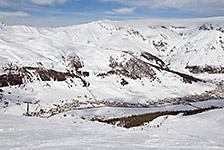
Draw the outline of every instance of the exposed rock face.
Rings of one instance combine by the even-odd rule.
[[[146,39],[140,32],[133,29],[131,29],[127,31],[129,35],[133,35],[140,38],[144,41],[146,41]]]
[[[161,40],[157,42],[155,41],[153,41],[153,45],[158,51],[162,51],[163,52],[167,50],[168,44],[168,43],[162,40]]]
[[[197,74],[202,73],[217,74],[223,74],[224,72],[224,67],[220,66],[212,66],[207,65],[203,66],[187,66],[184,68],[189,69],[190,72],[193,73]]]
[[[0,87],[3,87],[11,85],[19,85],[23,84],[27,82],[33,82],[34,80],[45,81],[52,81],[50,80],[59,81],[64,81],[68,79],[69,78],[79,78],[82,82],[84,87],[90,86],[89,85],[89,83],[82,77],[86,77],[89,76],[89,72],[83,71],[79,71],[77,70],[85,66],[84,65],[84,64],[80,58],[74,53],[71,54],[67,56],[67,67],[69,68],[67,72],[63,72],[51,69],[48,69],[42,66],[44,65],[40,62],[36,63],[42,67],[29,67],[31,66],[18,67],[17,65],[9,64],[8,65],[8,66],[3,68],[3,70],[4,74],[0,75]],[[63,59],[65,59],[64,56]]]
[[[128,85],[129,84],[126,80],[122,78],[121,80],[123,81],[120,82],[122,86]]]
[[[23,79],[22,81],[23,77],[21,75],[17,74],[2,74],[4,75],[0,75],[0,87],[3,87],[11,85],[21,85],[23,83]]]
[[[147,52],[144,52],[140,55],[150,61],[154,61],[162,67],[163,66],[165,66],[165,63],[159,58]]]
[[[208,66],[202,68],[194,65],[198,64],[217,64],[224,64],[222,59],[224,47],[223,28],[215,24],[204,24],[200,28],[195,26],[187,27],[181,26],[159,25],[151,26],[149,21],[146,25],[124,25],[123,23],[103,22],[101,23],[92,23],[78,26],[52,29],[43,28],[45,29],[22,26],[13,27],[9,26],[4,27],[0,25],[0,45],[1,49],[0,62],[0,86],[6,92],[2,92],[4,98],[15,96],[15,102],[29,98],[29,94],[33,96],[35,100],[42,100],[41,104],[44,108],[57,101],[68,99],[68,101],[81,95],[78,100],[82,99],[84,95],[88,95],[88,99],[101,100],[117,100],[127,102],[145,102],[149,100],[159,101],[155,104],[164,103],[158,99],[170,98],[171,96],[180,97],[173,100],[172,104],[177,104],[188,99],[192,101],[195,99],[202,100],[213,98],[212,95],[196,96],[188,97],[193,93],[200,93],[210,90],[216,86],[210,82],[203,84],[193,82],[204,82],[204,81],[189,74],[180,72],[188,63],[193,65],[185,67],[195,73],[223,73],[223,66],[218,67]],[[61,91],[70,93],[56,97],[48,96],[53,98],[43,97],[43,93],[48,90],[50,94],[59,95]],[[6,63],[13,63],[14,65],[3,68]],[[209,75],[205,74],[204,79],[210,79]],[[16,90],[15,94],[8,95],[8,92],[13,92]],[[42,87],[48,86],[46,90],[42,90]],[[185,98],[181,97],[182,95],[189,96]],[[107,77],[103,79],[96,76]],[[47,106],[43,103],[45,102],[50,104]],[[83,71],[87,68],[89,72]],[[12,85],[23,85],[21,86],[10,86]],[[26,95],[22,93],[30,92]],[[157,93],[161,91],[162,95]],[[116,95],[112,93],[121,93]]]
[[[187,83],[198,82],[198,81],[201,82],[206,82],[204,81],[203,81],[200,79],[193,77],[193,76],[178,72],[179,71],[175,71],[170,69],[165,65],[164,61],[161,61],[163,60],[149,53],[145,52],[144,52],[140,55],[150,61],[155,61],[157,65],[152,64],[148,63],[148,65],[150,65],[152,67],[156,68],[156,69],[165,71],[173,73],[178,75],[183,78],[183,82]],[[157,66],[158,65],[160,66]]]
[[[75,53],[71,53],[73,54],[68,55],[67,59],[68,65],[69,68],[74,69],[77,71],[79,69],[84,67],[84,64],[79,57],[79,55],[78,57]]]
[[[212,23],[206,23],[202,25],[199,27],[199,30],[208,30],[206,31],[213,30],[219,31],[223,33],[224,33],[224,29],[221,27],[217,25],[215,26],[212,25]]]
[[[214,28],[212,24],[210,23],[206,23],[202,25],[199,27],[199,30],[209,30],[207,31],[212,30],[214,29]]]
[[[153,63],[150,63],[144,61],[140,58],[135,57],[132,53],[128,52],[124,52],[132,57],[128,58],[130,59],[124,58],[124,60],[120,62],[118,62],[115,58],[111,57],[110,58],[109,62],[110,62],[109,66],[112,68],[111,70],[105,73],[100,73],[96,76],[100,76],[103,77],[108,76],[114,74],[118,75],[122,75],[128,78],[136,80],[134,79],[137,79],[148,78],[152,80],[159,79],[156,75],[156,72],[153,70],[156,69],[160,71],[166,71],[177,75],[183,78],[183,82],[186,83],[198,82],[206,82],[202,80],[194,77],[193,76],[182,73],[169,69],[165,64],[163,60],[147,52],[143,52],[140,56],[146,59]],[[155,64],[152,62],[156,62],[156,64]]]
[[[217,28],[216,30],[221,32],[224,33],[224,29],[221,27]]]
[[[131,59],[125,60],[124,60],[121,62],[115,61],[117,60],[112,57],[110,57],[110,61],[109,59],[110,64],[109,66],[113,69],[107,72],[108,73],[98,74],[98,76],[106,76],[110,74],[113,74],[122,75],[129,78],[134,79],[140,79],[144,77],[155,80],[154,79],[156,78],[156,74],[154,70],[152,69],[150,65],[149,65],[145,62],[141,60],[134,57],[129,58]]]
[[[15,70],[11,68],[11,73],[8,73],[0,75],[0,87],[3,87],[11,85],[19,85],[23,84],[27,82],[33,82],[33,81],[35,78],[40,81],[52,81],[50,80],[59,81],[64,81],[68,78],[78,78],[83,82],[83,86],[89,86],[89,84],[86,80],[81,77],[83,76],[87,76],[88,74],[88,72],[83,72],[79,71],[78,73],[64,72],[57,71],[52,69],[48,69],[41,67],[24,67],[20,68],[16,67],[17,69]]]

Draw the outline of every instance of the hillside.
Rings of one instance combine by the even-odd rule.
[[[77,100],[82,101],[93,100],[114,101],[134,103],[147,103],[164,99],[169,98],[188,96],[196,94],[200,94],[206,91],[214,90],[223,77],[224,57],[224,29],[215,23],[202,23],[194,26],[174,25],[150,25],[150,22],[144,21],[140,26],[136,26],[137,22],[130,22],[130,24],[122,22],[115,22],[107,21],[99,21],[81,25],[56,28],[38,28],[23,26],[8,26],[1,23],[0,32],[0,64],[1,71],[0,82],[3,92],[2,101],[7,100],[10,106],[14,103],[23,104],[24,101],[31,101],[41,106],[40,108],[46,109],[51,108],[54,103],[58,104],[62,101],[68,101]]]
[[[223,135],[224,79],[224,17],[203,19],[167,20],[156,20],[112,21],[106,20],[93,22],[86,24],[55,28],[46,28],[22,26],[11,26],[0,22],[0,140],[0,148],[5,149],[15,148],[20,149],[58,149],[84,149],[88,148],[93,149],[146,149],[150,148],[157,149],[223,149]]]

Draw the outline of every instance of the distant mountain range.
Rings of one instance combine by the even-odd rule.
[[[162,100],[166,98],[184,97],[188,96],[197,95],[216,89],[218,85],[222,84],[224,77],[224,30],[222,22],[223,18],[204,19],[206,20],[194,21],[189,20],[181,22],[181,20],[162,23],[161,21],[151,20],[128,21],[118,22],[108,21],[108,20],[73,26],[56,28],[44,28],[21,26],[10,26],[0,23],[0,77],[1,97],[2,107],[6,107],[10,106],[13,108],[28,101],[39,105],[31,109],[36,110],[51,108],[52,104],[75,100],[82,101],[98,101],[121,102],[146,104]]]

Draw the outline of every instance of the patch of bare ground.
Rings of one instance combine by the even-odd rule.
[[[89,73],[87,72],[76,71],[75,73],[73,72],[62,72],[51,69],[47,69],[43,67],[20,67],[22,68],[16,67],[10,68],[6,68],[8,69],[4,71],[7,72],[1,75],[0,76],[0,87],[4,87],[12,85],[21,85],[27,82],[33,82],[34,79],[36,79],[40,81],[52,81],[50,80],[59,81],[64,81],[68,78],[77,78],[81,80],[82,82],[84,87],[90,86],[89,85],[89,84],[83,77],[89,76]]]
[[[131,58],[127,60],[124,58],[125,59],[121,62],[118,62],[117,60],[112,57],[110,57],[109,64],[110,62],[109,67],[111,67],[111,70],[105,73],[101,73],[96,76],[100,77],[104,77],[103,78],[107,76],[115,74],[116,75],[121,75],[134,80],[143,78],[144,77],[148,78],[152,80],[155,80],[156,78],[156,74],[152,67],[148,65],[148,64],[141,60],[134,57],[131,57]]]
[[[186,66],[185,69],[189,69],[190,72],[196,74],[206,73],[211,74],[224,74],[224,67],[222,66],[216,66],[207,65],[203,66]]]
[[[145,114],[139,115],[134,115],[126,117],[122,117],[118,118],[108,119],[104,120],[96,117],[91,119],[91,121],[97,121],[109,124],[114,125],[121,127],[128,128],[140,126],[145,125],[143,124],[151,121],[161,116],[170,115],[177,115],[181,113],[183,113],[183,116],[195,115],[196,114],[211,110],[215,109],[219,109],[222,107],[210,106],[212,107],[203,108],[192,110],[173,111],[171,111],[157,112]]]
[[[120,62],[116,59],[111,56],[109,62],[109,66],[112,69],[107,72],[103,73],[99,73],[97,76],[103,78],[110,75],[116,75],[120,76],[121,75],[134,80],[138,79],[147,78],[151,80],[156,80],[160,82],[159,78],[158,78],[156,73],[155,70],[156,69],[160,71],[164,71],[172,73],[182,77],[184,83],[201,82],[207,82],[205,81],[187,74],[172,70],[167,67],[163,60],[147,52],[143,52],[140,56],[150,62],[155,62],[156,64],[149,63],[140,58],[135,57],[131,52],[127,51],[122,51],[126,54],[130,55],[131,56],[128,60],[124,55],[124,60]]]
[[[64,81],[68,78],[77,78],[81,80],[83,84],[84,88],[89,86],[89,84],[83,77],[89,76],[89,72],[83,71],[79,71],[79,69],[84,67],[84,64],[80,58],[75,54],[70,54],[67,58],[63,57],[62,58],[65,63],[67,63],[66,67],[67,71],[68,72],[63,72],[52,69],[49,69],[45,68],[41,62],[37,62],[38,67],[25,66],[21,67],[11,63],[6,66],[2,68],[4,73],[0,74],[0,87],[4,87],[12,85],[19,85],[23,84],[27,82],[33,82],[34,80],[45,81],[52,81],[50,80],[59,81]]]
[[[141,56],[150,61],[152,61],[152,60],[156,62],[157,65],[151,64],[152,63],[148,63],[144,62],[148,65],[156,69],[166,71],[177,75],[183,78],[183,82],[185,83],[189,83],[191,84],[193,82],[207,82],[198,78],[196,78],[190,75],[176,71],[169,69],[163,61],[159,58],[147,52],[143,52],[141,55]]]

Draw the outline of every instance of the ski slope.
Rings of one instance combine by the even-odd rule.
[[[165,117],[161,117],[155,120],[148,125],[141,127],[126,129],[100,123],[81,120],[75,116],[68,116],[64,117],[60,115],[56,117],[48,119],[32,118],[10,115],[0,115],[1,122],[0,123],[0,141],[1,149],[38,150],[43,149],[47,150],[58,149],[62,150],[83,149],[97,150],[100,149],[120,149],[124,150],[145,149],[196,149],[202,150],[223,149],[224,145],[223,143],[224,137],[223,135],[224,131],[223,127],[224,123],[224,119],[223,116],[224,110],[222,109],[199,114],[194,116],[184,117],[180,115],[176,116],[170,116],[164,121]],[[161,127],[155,127],[162,122]]]

